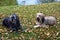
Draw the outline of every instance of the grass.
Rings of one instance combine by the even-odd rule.
[[[26,28],[26,32],[24,33],[19,32],[21,33],[19,34],[14,33],[16,32],[11,32],[11,30],[9,30],[6,28],[0,25],[0,34],[0,38],[3,40],[20,40],[18,39],[23,40],[60,40],[60,3],[46,3],[44,4],[37,5],[33,5],[27,6],[29,5],[25,6],[16,6],[18,5],[14,6],[4,6],[0,7],[0,24],[2,23],[3,18],[7,17],[14,13],[16,13],[19,17],[21,22],[21,26],[22,25],[25,30]],[[36,29],[33,28],[34,24],[35,26],[36,19],[35,21],[36,17],[36,13],[39,12],[39,11],[43,13],[48,16],[49,15],[56,17],[57,21],[57,24],[55,26],[51,26],[47,28],[43,28],[43,27]]]

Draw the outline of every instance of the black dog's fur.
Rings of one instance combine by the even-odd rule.
[[[19,18],[16,14],[12,14],[11,17],[4,18],[3,23],[2,21],[2,25],[7,27],[11,29],[12,30],[17,32],[19,29],[23,30],[21,25],[20,24]]]

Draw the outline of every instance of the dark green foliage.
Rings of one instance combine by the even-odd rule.
[[[0,0],[0,6],[12,5],[16,5],[17,4],[16,0]]]

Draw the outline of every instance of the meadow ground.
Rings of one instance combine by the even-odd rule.
[[[47,3],[38,5],[33,5],[27,6],[29,5],[25,6],[16,6],[18,5],[14,6],[4,6],[0,7],[0,39],[5,40],[20,40],[18,39],[23,40],[60,40],[60,3]],[[20,32],[20,34],[16,34],[15,32],[10,32],[12,31],[6,28],[1,25],[3,19],[6,17],[10,16],[11,14],[15,13],[19,16],[21,22],[21,26],[22,25],[25,30],[26,28],[25,32],[26,31],[25,33]],[[48,16],[49,15],[56,17],[57,21],[57,24],[53,26],[51,26],[47,28],[43,28],[43,27],[35,29],[32,27],[35,25],[36,19],[35,21],[36,17],[36,13],[39,12],[39,11],[43,13]]]

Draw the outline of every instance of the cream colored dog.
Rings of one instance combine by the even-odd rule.
[[[46,16],[42,13],[37,13],[37,19],[36,17],[37,23],[36,21],[36,26],[34,26],[34,28],[41,27],[44,25],[55,25],[56,23],[56,18],[52,16],[48,16],[44,17]]]

